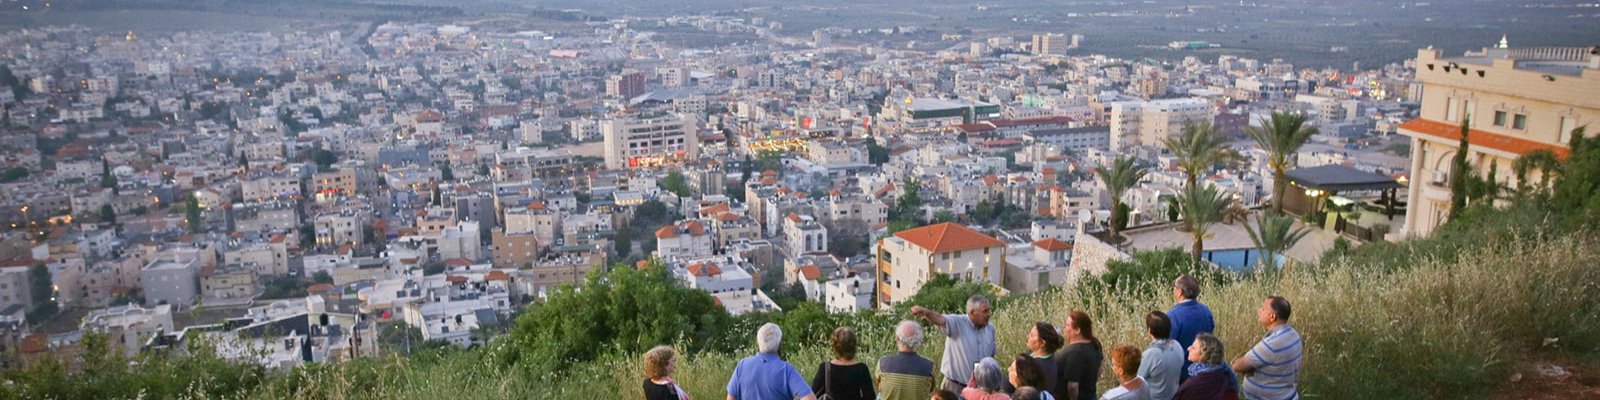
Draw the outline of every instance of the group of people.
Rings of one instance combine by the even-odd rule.
[[[877,375],[855,359],[858,346],[856,333],[848,327],[837,328],[829,338],[833,358],[821,363],[808,383],[798,369],[778,356],[783,331],[775,324],[762,325],[757,332],[758,353],[739,361],[726,387],[727,400],[870,400],[874,399],[897,400],[1093,400],[1212,400],[1225,399],[1274,400],[1299,398],[1296,383],[1301,363],[1302,346],[1299,334],[1289,325],[1290,303],[1280,296],[1266,296],[1256,314],[1265,332],[1263,339],[1246,354],[1227,363],[1222,343],[1213,333],[1215,325],[1211,310],[1199,301],[1199,283],[1187,274],[1174,281],[1173,295],[1176,303],[1168,312],[1152,311],[1144,316],[1151,341],[1142,348],[1124,344],[1109,350],[1110,372],[1118,384],[1102,394],[1096,390],[1107,351],[1094,333],[1094,320],[1084,311],[1071,311],[1060,329],[1047,322],[1036,322],[1029,328],[1025,351],[1015,354],[1003,368],[997,350],[991,305],[982,295],[969,298],[965,314],[941,314],[918,306],[911,309],[912,316],[923,319],[945,336],[945,348],[937,367],[943,379],[935,381],[934,362],[914,352],[925,339],[921,325],[911,320],[901,321],[894,330],[898,353],[877,360]],[[689,395],[670,378],[677,364],[672,348],[664,346],[646,352],[644,391],[647,400],[689,400]]]

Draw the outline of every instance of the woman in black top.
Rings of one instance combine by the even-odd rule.
[[[646,400],[688,400],[687,391],[683,390],[670,376],[676,369],[676,359],[674,351],[668,346],[658,346],[648,351],[644,357],[644,370],[646,377],[643,383],[643,392]]]
[[[1059,364],[1060,383],[1066,390],[1067,397],[1061,400],[1097,400],[1096,386],[1102,364],[1104,360],[1100,343],[1093,333],[1093,323],[1088,314],[1082,311],[1072,311],[1066,320],[1065,333],[1070,343],[1055,356]]]
[[[848,327],[840,327],[833,332],[830,338],[831,346],[835,359],[820,364],[811,383],[814,394],[820,399],[825,395],[834,400],[871,400],[877,398],[870,369],[865,365],[854,360],[857,350],[857,339],[852,329]]]

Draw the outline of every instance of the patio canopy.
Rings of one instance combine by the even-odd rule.
[[[1295,169],[1285,172],[1288,180],[1302,187],[1329,192],[1340,192],[1362,190],[1385,190],[1402,187],[1397,181],[1389,177],[1337,164]]]

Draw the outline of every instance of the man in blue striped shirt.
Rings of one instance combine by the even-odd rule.
[[[1244,398],[1250,400],[1281,400],[1298,399],[1296,381],[1301,365],[1303,350],[1301,336],[1287,323],[1291,313],[1290,303],[1283,297],[1269,295],[1258,310],[1258,320],[1267,330],[1265,337],[1248,353],[1233,362],[1231,367],[1239,374],[1246,377],[1240,391]]]

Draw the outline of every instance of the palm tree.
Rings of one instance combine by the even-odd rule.
[[[1207,184],[1203,186],[1192,186],[1184,188],[1178,195],[1178,202],[1182,205],[1180,211],[1183,218],[1182,225],[1193,237],[1191,254],[1196,260],[1200,259],[1203,246],[1204,237],[1209,233],[1208,228],[1222,219],[1226,210],[1235,200],[1231,193],[1220,190],[1213,185]]]
[[[1269,119],[1263,119],[1261,127],[1246,127],[1247,132],[1268,154],[1268,166],[1273,169],[1274,183],[1272,202],[1273,211],[1279,215],[1283,214],[1283,205],[1288,185],[1285,171],[1293,166],[1292,156],[1318,131],[1317,127],[1306,125],[1306,116],[1302,114],[1294,114],[1279,112],[1274,112]]]
[[[1246,230],[1255,246],[1261,251],[1263,265],[1277,266],[1277,257],[1296,244],[1311,231],[1305,227],[1295,227],[1293,217],[1263,213],[1257,216],[1256,227],[1252,228],[1249,224],[1245,224]]]
[[[1119,242],[1117,233],[1119,223],[1117,210],[1122,207],[1122,198],[1126,191],[1136,184],[1148,174],[1148,170],[1143,166],[1138,164],[1136,159],[1125,156],[1117,156],[1109,166],[1103,166],[1095,171],[1099,179],[1106,187],[1111,197],[1112,207],[1110,234],[1107,239],[1113,243]]]
[[[1209,122],[1189,122],[1184,123],[1184,133],[1180,136],[1163,138],[1162,143],[1178,160],[1179,167],[1186,175],[1186,187],[1192,187],[1196,185],[1199,176],[1203,175],[1209,170],[1221,164],[1238,158],[1237,154],[1227,147],[1226,141]]]

